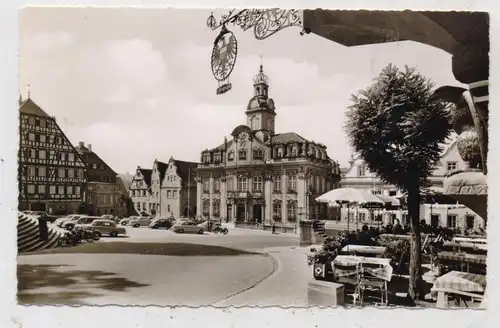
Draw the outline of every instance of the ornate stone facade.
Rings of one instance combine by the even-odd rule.
[[[319,217],[326,218],[329,214],[326,205],[317,203],[313,200],[321,194],[337,187],[340,179],[340,171],[338,163],[329,158],[325,146],[319,142],[310,141],[295,133],[275,133],[275,103],[268,95],[269,83],[261,65],[259,73],[254,79],[254,95],[249,101],[246,112],[247,125],[237,126],[231,134],[231,139],[224,138],[224,143],[215,148],[201,152],[201,163],[197,169],[197,204],[198,214],[212,218],[221,218],[226,221],[251,222],[268,222],[272,220],[283,223],[294,223],[299,219]]]

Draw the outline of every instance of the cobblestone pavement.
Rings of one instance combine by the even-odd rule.
[[[90,296],[79,299],[76,303],[92,305],[153,305],[170,306],[179,305],[196,306],[209,305],[246,290],[272,274],[275,269],[275,263],[272,257],[259,255],[226,257],[166,256],[123,254],[118,255],[104,254],[56,254],[52,255],[40,255],[18,256],[18,265],[51,265],[60,266],[56,270],[79,272],[74,278],[79,282],[63,286],[48,286],[24,291],[23,293],[47,294],[54,293],[82,293]],[[132,287],[122,291],[118,291],[112,286],[103,288],[95,282],[99,279],[85,280],[85,272],[95,271],[115,273],[117,277],[123,278],[140,287]]]

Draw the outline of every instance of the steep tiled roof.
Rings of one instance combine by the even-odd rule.
[[[148,187],[150,187],[151,183],[152,169],[141,169],[143,168],[139,169],[144,178],[144,180]]]
[[[289,133],[284,133],[276,134],[271,137],[271,142],[274,143],[284,143],[292,141],[293,142],[304,142],[309,141],[296,133],[292,132],[287,132]]]
[[[21,103],[20,108],[19,106],[20,113],[30,115],[34,115],[44,117],[51,117],[40,107],[30,98],[29,98],[27,99]]]
[[[219,146],[209,150],[209,151],[224,150],[226,146],[224,142],[223,144]],[[227,140],[227,146],[228,148],[232,146],[233,140],[229,140],[228,142]]]
[[[163,181],[163,179],[165,175],[166,171],[168,167],[168,164],[160,161],[157,161],[157,169],[159,170],[160,174],[160,181]]]
[[[193,183],[196,183],[195,178],[195,169],[198,167],[199,163],[193,162],[189,162],[177,160],[174,160],[176,166],[178,171],[178,174],[184,182],[187,182],[190,176],[191,181],[189,182]]]
[[[94,152],[90,150],[86,147],[81,145],[79,145],[75,147],[75,149],[81,157],[87,166],[91,162],[89,161],[92,157],[94,159],[93,163],[96,160],[102,164],[106,167],[112,172],[116,175],[118,174],[101,158]]]

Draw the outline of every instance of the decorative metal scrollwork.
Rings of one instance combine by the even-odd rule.
[[[230,23],[238,26],[244,31],[245,31],[253,27],[256,39],[262,40],[267,38],[279,31],[287,27],[294,26],[301,26],[302,23],[299,11],[294,9],[284,9],[275,8],[271,9],[255,9],[231,10],[226,14],[222,14],[218,23],[212,12],[212,14],[207,18],[207,26],[213,30],[223,27]]]

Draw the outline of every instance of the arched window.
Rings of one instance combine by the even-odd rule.
[[[281,158],[282,156],[283,158],[283,146],[282,148],[281,146],[277,148],[277,157]]]
[[[295,156],[294,157],[298,155],[297,152],[297,148],[294,144],[291,149],[291,156]]]

